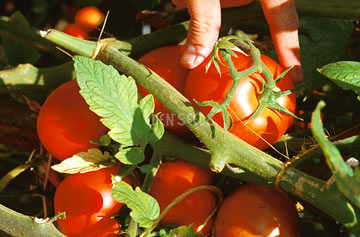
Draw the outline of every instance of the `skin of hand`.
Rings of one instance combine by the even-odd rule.
[[[211,53],[213,47],[218,39],[221,22],[221,8],[241,6],[249,4],[255,0],[171,0],[175,5],[181,7],[188,8],[190,16],[190,24],[184,52],[181,59],[182,65],[189,69],[194,68],[203,62],[206,57]],[[279,60],[281,65],[286,68],[294,65],[294,67],[289,73],[294,82],[300,82],[304,80],[304,77],[301,65],[301,58],[298,34],[298,15],[296,11],[294,0],[260,0],[263,9],[264,15],[269,25],[271,36],[275,44],[275,48],[278,53]]]

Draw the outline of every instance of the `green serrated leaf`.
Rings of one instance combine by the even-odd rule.
[[[51,167],[53,169],[58,172],[67,174],[84,173],[98,170],[104,168],[114,166],[115,162],[112,156],[107,152],[102,153],[102,151],[97,148],[91,148],[86,152],[80,152],[73,156],[64,160],[60,163]]]
[[[93,60],[89,58],[80,56],[74,56],[76,74],[78,83],[81,89],[80,92],[81,94],[89,105],[91,110],[102,117],[101,122],[111,130],[109,133],[110,137],[114,140],[125,146],[129,146],[138,144],[132,135],[133,115],[138,106],[137,103],[137,88],[135,82],[125,76],[120,76],[116,69],[111,66],[108,66],[97,60]]]
[[[153,221],[157,219],[160,213],[160,208],[157,202],[153,197],[148,194],[144,192],[138,187],[134,191],[132,187],[128,184],[122,181],[118,182],[114,177],[113,182],[112,197],[119,202],[124,203],[127,207],[131,209],[130,216],[137,222],[138,222],[140,227],[148,228],[152,226]]]
[[[164,127],[161,121],[158,117],[159,116],[154,116],[153,118],[152,125],[148,140],[150,144],[151,143],[154,143],[160,140],[162,137],[165,131]]]
[[[138,91],[134,80],[123,75],[119,75],[118,71],[111,66],[106,65],[100,61],[80,56],[74,56],[74,65],[81,94],[89,105],[91,110],[100,116],[103,124],[110,129],[109,136],[124,147],[132,147],[120,150],[115,157],[125,164],[137,164],[143,161],[144,157],[143,151],[147,144],[155,142],[159,140],[163,134],[163,126],[160,122],[155,120],[154,126],[150,122],[150,117],[153,112],[155,106],[153,96],[149,95],[143,98],[138,103]]]
[[[142,111],[144,118],[147,122],[150,120],[150,116],[151,116],[154,110],[155,106],[154,99],[152,95],[150,94],[141,99],[139,103],[139,106]]]
[[[360,94],[360,62],[350,61],[338,61],[340,62],[331,63],[324,66],[317,70],[320,72],[320,73],[330,79],[344,90],[352,90],[358,94],[359,96]]]
[[[115,156],[121,163],[131,165],[135,165],[140,163],[145,160],[144,149],[140,147],[132,147],[128,148],[119,150],[119,152],[115,154]]]

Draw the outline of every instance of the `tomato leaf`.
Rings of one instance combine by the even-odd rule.
[[[150,124],[150,117],[154,110],[154,101],[152,95],[148,95],[138,102],[138,94],[136,85],[134,80],[118,73],[118,71],[111,66],[106,65],[100,61],[80,56],[74,56],[74,65],[77,76],[78,83],[81,89],[80,93],[89,105],[91,110],[103,118],[101,120],[104,125],[110,129],[109,136],[115,141],[122,145],[118,153],[114,156],[126,164],[137,164],[142,162],[144,158],[143,152],[146,145],[157,141],[162,137],[164,131],[163,125],[158,121],[154,124]]]
[[[117,181],[116,177],[113,177],[113,182],[112,197],[119,202],[124,203],[127,207],[131,209],[130,216],[138,223],[140,227],[148,228],[152,226],[153,221],[157,219],[160,213],[160,208],[157,202],[153,197],[148,194],[144,192],[138,187],[134,190],[130,185],[125,182],[121,181]]]
[[[145,158],[144,154],[144,150],[140,147],[131,147],[129,148],[120,150],[115,156],[121,163],[130,165],[133,164],[137,164],[141,163],[144,159]]]
[[[97,170],[108,167],[113,166],[115,162],[114,158],[107,152],[102,153],[102,151],[97,148],[91,148],[86,152],[80,152],[73,156],[64,160],[60,163],[52,166],[51,168],[58,172],[67,174],[84,173]]]
[[[359,95],[360,95],[360,62],[350,61],[338,61],[340,62],[331,63],[324,66],[318,69],[319,72],[331,80],[343,89],[346,90],[352,90],[355,92]]]
[[[336,184],[340,191],[353,203],[358,207],[360,207],[360,174],[358,171],[354,172],[354,170],[345,163],[339,151],[334,144],[331,143],[327,138],[325,134],[321,120],[320,112],[323,107],[325,107],[325,102],[320,101],[317,106],[312,116],[311,122],[312,124],[311,129],[313,133],[315,139],[319,144],[324,153],[327,163],[336,181]]]
[[[169,236],[175,236],[190,237],[194,237],[201,236],[195,232],[194,233],[194,229],[193,224],[188,225],[190,226],[180,226],[171,230],[169,234],[171,235]]]
[[[145,174],[150,172],[154,167],[150,164],[146,164],[139,167],[139,168],[141,172]]]

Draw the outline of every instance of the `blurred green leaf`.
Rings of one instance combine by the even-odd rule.
[[[13,66],[17,66],[18,64],[25,63],[35,64],[40,58],[40,54],[35,47],[19,43],[11,39],[3,38],[2,40],[3,58],[6,63]],[[9,21],[17,25],[24,27],[30,27],[29,23],[25,17],[18,11],[17,11],[11,15]]]
[[[323,75],[317,72],[317,69],[323,66],[323,65],[343,60],[349,51],[349,46],[353,41],[352,34],[354,30],[354,24],[350,21],[329,18],[313,17],[308,17],[302,16],[299,20],[299,36],[302,60],[302,64],[305,76],[305,80],[302,84],[302,91],[312,92],[313,90],[317,89],[325,83]],[[264,53],[276,59],[276,54],[275,49]]]

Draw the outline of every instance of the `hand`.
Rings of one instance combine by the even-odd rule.
[[[229,7],[242,6],[247,5],[255,0],[172,0],[175,5],[182,7],[187,7],[191,18],[185,49],[181,59],[183,66],[190,69],[195,67],[202,63],[206,57],[210,54],[214,45],[218,39],[221,22],[221,8]],[[286,68],[291,66],[295,67],[289,72],[293,82],[300,82],[304,80],[304,76],[301,66],[301,59],[299,42],[298,37],[298,17],[295,6],[294,0],[260,0],[264,13],[266,19],[269,25],[271,34],[279,59],[281,65]]]

